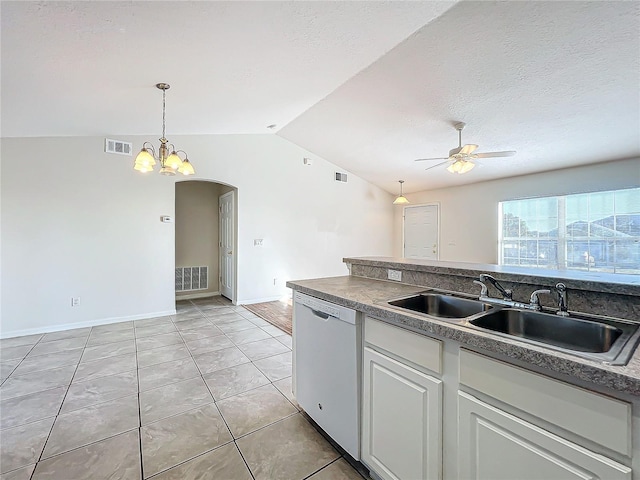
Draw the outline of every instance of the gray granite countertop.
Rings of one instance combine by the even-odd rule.
[[[429,287],[397,283],[352,276],[326,278],[292,281],[287,282],[287,287],[340,305],[358,310],[383,321],[421,333],[452,340],[475,349],[494,353],[500,356],[506,357],[521,365],[529,365],[540,371],[545,371],[560,378],[576,379],[583,383],[592,384],[626,394],[640,397],[640,347],[626,366],[611,366],[588,360],[481,331],[470,329],[459,322],[440,320],[416,313],[401,311],[386,304],[388,300],[423,291]]]
[[[562,281],[570,288],[577,289],[606,292],[636,296],[640,296],[640,275],[628,275],[589,271],[554,270],[485,264],[425,260],[390,257],[353,257],[342,259],[346,263],[396,269],[401,269],[471,277],[476,277],[481,273],[493,273],[497,278],[506,277],[520,283],[529,283],[536,284],[551,279],[555,282]]]

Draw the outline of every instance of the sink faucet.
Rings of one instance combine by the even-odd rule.
[[[557,283],[555,287],[558,298],[558,303],[559,309],[556,313],[561,316],[565,317],[569,316],[568,310],[567,295],[567,289],[565,283]]]
[[[531,294],[529,308],[536,311],[541,311],[542,309],[539,298],[540,293],[541,294],[551,294],[550,290],[546,289],[538,289],[540,290],[536,290]]]
[[[505,289],[495,278],[488,274],[481,274],[479,277],[480,282],[484,284],[485,281],[489,281],[503,296],[503,300],[508,301],[512,301],[512,291],[509,289]]]

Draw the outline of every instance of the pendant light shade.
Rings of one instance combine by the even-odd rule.
[[[393,203],[395,205],[405,205],[410,203],[403,194],[402,190],[402,186],[404,182],[403,180],[399,180],[400,186],[400,195],[396,197],[396,198]]]
[[[153,145],[148,142],[145,142],[140,152],[136,157],[134,164],[134,170],[144,173],[152,171],[157,159],[160,163],[161,168],[159,174],[171,176],[178,172],[187,175],[191,175],[195,174],[194,168],[187,158],[187,154],[181,150],[176,151],[174,146],[168,143],[168,141],[165,137],[166,92],[171,86],[165,83],[159,83],[155,86],[163,92],[162,123],[162,134],[157,156]],[[180,152],[184,154],[184,161],[179,154]]]

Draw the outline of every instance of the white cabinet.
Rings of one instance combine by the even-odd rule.
[[[441,478],[442,426],[442,381],[374,350],[369,347],[364,347],[362,460],[379,476],[386,480],[412,480]]]
[[[623,480],[631,480],[632,476],[630,468],[580,446],[483,402],[464,392],[459,392],[458,401],[459,422],[458,427],[458,459],[460,479],[509,480],[538,480],[542,479],[565,480],[592,479]]]

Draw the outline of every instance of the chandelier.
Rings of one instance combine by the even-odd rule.
[[[142,150],[136,157],[134,164],[134,169],[143,173],[151,171],[158,161],[161,168],[159,173],[163,175],[175,175],[176,171],[185,175],[191,175],[195,174],[194,168],[188,159],[186,152],[180,150],[176,151],[173,144],[169,144],[165,136],[165,100],[166,92],[171,86],[165,83],[159,83],[155,86],[162,91],[163,98],[162,109],[162,136],[159,140],[160,144],[157,154],[152,144],[144,141]],[[184,154],[184,159],[178,154],[180,153]]]

